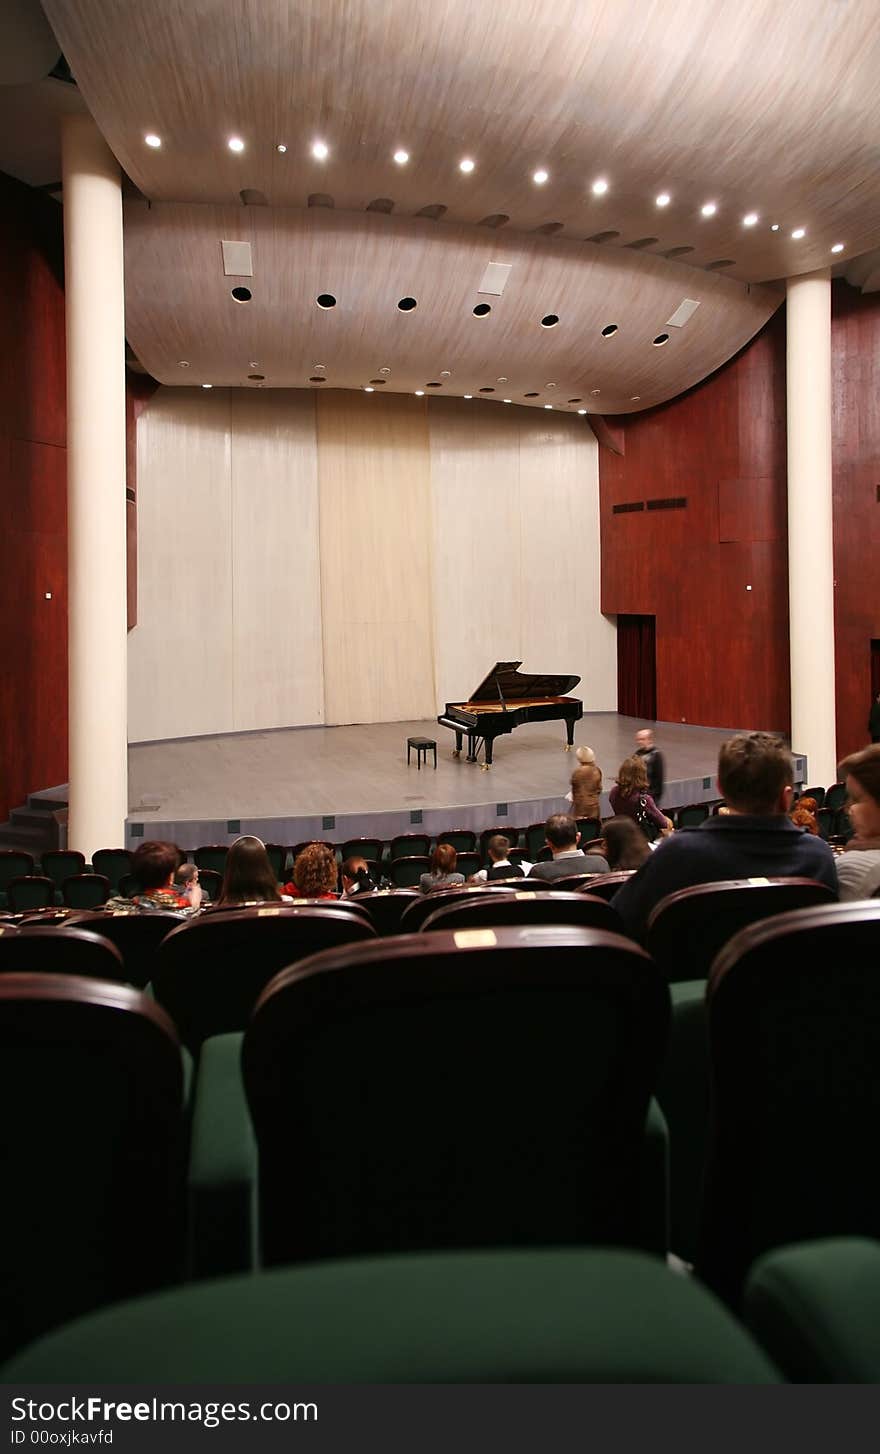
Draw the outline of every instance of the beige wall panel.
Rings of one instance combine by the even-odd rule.
[[[233,730],[229,406],[225,394],[165,388],[159,390],[141,417],[138,428],[139,621],[129,636],[129,740],[137,741]]]
[[[323,722],[323,689],[317,469],[314,397],[306,391],[230,390],[231,460],[233,718],[236,731]]]
[[[582,679],[575,693],[583,700],[585,711],[617,710],[616,626],[600,612],[600,574],[598,444],[583,420],[551,415],[538,418],[518,410],[520,429],[521,532],[522,536],[521,614],[524,668],[530,670],[577,673]],[[588,728],[577,728],[576,742],[590,741]]]
[[[476,401],[433,399],[429,411],[434,549],[434,622],[438,712],[448,702],[464,702],[497,660],[521,658],[520,601],[521,553],[518,409]]]
[[[431,526],[428,434],[424,402],[411,397],[376,398],[372,395],[338,392],[317,397],[318,476],[319,480],[325,713],[327,723],[408,720],[432,715],[434,700],[431,593]]]

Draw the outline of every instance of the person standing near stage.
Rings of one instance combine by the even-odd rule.
[[[596,764],[595,755],[591,748],[583,746],[577,749],[576,756],[579,765],[571,775],[571,785],[572,816],[576,819],[600,819],[600,796],[602,789],[602,773]]]
[[[643,760],[648,782],[648,790],[655,804],[659,804],[664,790],[665,768],[663,756],[654,743],[653,730],[643,729],[636,732],[636,741],[637,745],[635,755]]]

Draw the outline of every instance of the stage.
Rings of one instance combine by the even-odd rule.
[[[145,838],[169,839],[188,849],[204,844],[229,842],[241,833],[255,833],[266,841],[293,844],[315,836],[337,842],[356,836],[389,837],[418,829],[432,834],[457,827],[480,829],[508,824],[519,829],[564,809],[575,753],[564,751],[565,731],[561,722],[527,724],[496,740],[495,760],[489,772],[452,755],[454,734],[431,721],[281,729],[129,745],[129,810],[125,842],[132,848]],[[666,788],[661,805],[668,808],[717,797],[715,779],[719,744],[735,730],[660,723],[654,737],[666,760]],[[574,744],[592,746],[604,776],[603,815],[608,813],[607,791],[623,758],[633,752],[635,733],[650,723],[614,713],[589,713],[577,725]],[[437,768],[406,764],[406,737],[423,735],[437,741]],[[796,759],[796,779],[803,781],[803,759]]]

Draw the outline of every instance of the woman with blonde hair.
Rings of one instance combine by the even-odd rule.
[[[577,748],[576,757],[579,765],[571,775],[571,790],[572,816],[576,819],[600,819],[599,801],[602,788],[602,773],[596,764],[595,755],[592,749],[586,746]]]
[[[642,830],[651,841],[659,835],[665,836],[672,832],[673,823],[660,812],[648,790],[648,781],[643,759],[636,755],[625,759],[619,770],[616,781],[608,796],[613,814],[630,817]]]

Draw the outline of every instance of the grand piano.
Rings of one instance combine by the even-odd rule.
[[[477,762],[481,745],[485,748],[484,770],[492,766],[494,739],[525,723],[533,721],[563,720],[566,725],[567,738],[566,751],[570,750],[574,739],[574,723],[583,716],[583,702],[567,695],[581,681],[577,675],[527,674],[518,672],[522,662],[497,662],[466,703],[447,703],[444,712],[436,721],[455,732],[456,744],[453,755],[461,756],[463,737],[467,737],[467,762]]]

